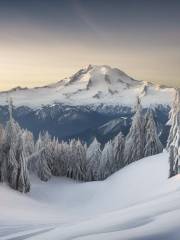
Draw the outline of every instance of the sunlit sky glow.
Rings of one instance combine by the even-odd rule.
[[[113,0],[109,1],[103,0],[37,0],[25,1],[17,0],[0,0],[0,91],[12,88],[16,86],[29,87],[44,85],[57,81],[72,74],[81,68],[89,64],[105,64],[117,67],[136,79],[145,80],[172,86],[180,86],[180,0]]]

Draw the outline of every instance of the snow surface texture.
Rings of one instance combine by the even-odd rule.
[[[11,239],[21,240],[25,239],[40,240],[69,240],[73,239],[84,240],[128,240],[132,239],[139,240],[180,240],[179,224],[180,220],[180,175],[168,180],[168,154],[165,152],[161,154],[143,159],[128,166],[113,175],[106,180],[101,182],[80,183],[64,178],[54,178],[48,182],[44,183],[34,177],[31,193],[24,195],[10,189],[6,185],[0,184],[0,240]]]
[[[172,88],[168,88],[143,81],[138,81],[133,79],[118,69],[107,66],[102,66],[90,65],[86,68],[82,69],[71,77],[60,81],[58,83],[39,88],[29,89],[16,88],[8,92],[0,92],[0,105],[7,105],[7,98],[12,97],[15,106],[27,106],[33,108],[38,108],[44,105],[51,105],[55,103],[62,103],[72,105],[98,105],[102,103],[109,105],[120,105],[131,106],[135,104],[137,96],[140,97],[144,106],[163,104],[164,105],[170,105],[176,91]]]

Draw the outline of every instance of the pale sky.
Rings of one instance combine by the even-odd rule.
[[[45,85],[70,76],[81,68],[89,64],[109,65],[113,67],[118,67],[132,77],[137,79],[150,81],[171,86],[180,86],[180,1],[142,0],[127,1],[115,0],[109,1],[101,0],[81,1],[83,0],[41,1],[23,1],[19,0],[15,1],[7,0],[5,1],[0,1],[0,91],[10,89],[17,86],[30,87]]]

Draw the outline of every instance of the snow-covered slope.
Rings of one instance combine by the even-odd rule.
[[[4,185],[0,184],[0,213],[0,239],[10,239],[57,240],[68,240],[72,239],[93,240],[128,240],[134,239],[143,240],[147,239],[156,240],[167,240],[171,239],[176,240],[180,239],[179,225],[180,217],[180,175],[168,180],[168,155],[165,151],[164,153],[143,159],[130,165],[116,173],[106,180],[102,182],[80,183],[64,178],[54,178],[47,183],[43,183],[36,179],[34,179],[31,193],[27,195],[22,195],[10,189]]]
[[[39,107],[43,105],[51,105],[55,103],[62,103],[72,105],[88,105],[93,104],[97,105],[101,104],[114,105],[120,105],[131,106],[135,103],[137,95],[142,99],[142,103],[146,106],[152,104],[158,104],[169,105],[171,102],[174,95],[174,88],[168,88],[142,81],[138,81],[133,79],[118,69],[103,65],[101,66],[90,65],[86,68],[82,69],[69,78],[62,80],[55,84],[39,88],[29,89],[16,88],[8,92],[0,92],[0,105],[6,105],[8,96],[12,97],[16,106],[20,106]]]

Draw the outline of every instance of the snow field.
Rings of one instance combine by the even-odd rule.
[[[168,180],[168,154],[165,152],[154,156],[145,158],[132,164],[117,172],[106,180],[99,182],[95,182],[83,183],[64,178],[53,178],[45,184],[35,177],[31,176],[33,180],[31,192],[25,195],[12,190],[5,185],[0,184],[0,195],[1,199],[0,210],[1,213],[0,218],[0,235],[6,230],[6,236],[0,237],[0,239],[14,239],[18,235],[20,239],[25,239],[35,232],[38,233],[27,239],[39,240],[42,239],[60,240],[75,239],[91,240],[108,239],[120,239],[124,240],[128,239],[176,239],[180,239],[179,225],[180,217],[180,175]],[[13,225],[15,229],[15,233],[13,233]],[[19,230],[14,226],[18,226]]]

